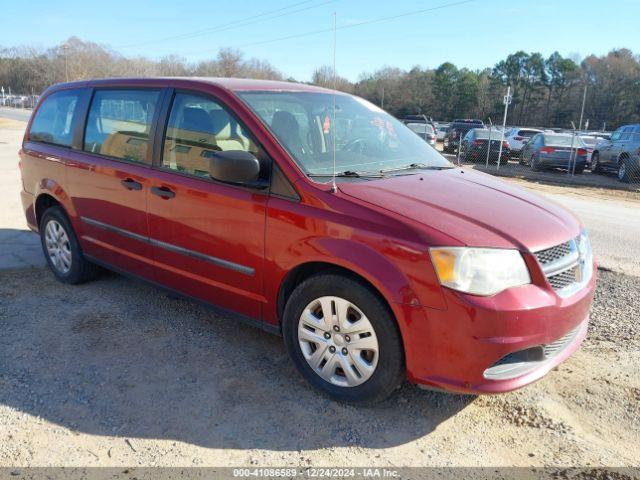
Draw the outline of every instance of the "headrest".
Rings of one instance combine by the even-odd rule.
[[[185,130],[201,132],[211,134],[213,129],[211,121],[205,110],[199,107],[185,107],[181,124],[179,128]]]
[[[299,125],[297,121],[294,116],[290,112],[284,111],[279,110],[274,113],[271,123],[271,127],[277,135],[297,135],[299,131]]]
[[[209,112],[209,116],[212,126],[212,131],[215,136],[217,140],[226,140],[230,139],[232,135],[231,126],[231,117],[225,110],[221,109],[214,109]]]

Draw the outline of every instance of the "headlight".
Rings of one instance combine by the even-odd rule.
[[[581,280],[586,283],[591,277],[593,273],[593,254],[590,240],[586,230],[582,230],[577,239],[577,246],[580,260],[582,264],[582,276]]]
[[[520,252],[516,250],[506,249],[475,248],[459,247],[438,247],[430,249],[430,254],[441,285],[463,292],[483,296],[493,295],[508,288],[528,284],[531,280],[528,269]]]
[[[592,258],[592,250],[590,240],[586,230],[582,230],[580,234],[577,239],[577,245],[579,254],[582,259]]]

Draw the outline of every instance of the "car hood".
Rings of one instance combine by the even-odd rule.
[[[469,246],[508,248],[517,248],[524,251],[535,251],[562,243],[578,235],[581,225],[574,215],[557,203],[543,198],[525,189],[514,186],[489,175],[474,171],[455,169],[431,170],[408,175],[400,175],[368,181],[341,183],[339,188],[345,194],[420,223],[428,228],[435,229]]]

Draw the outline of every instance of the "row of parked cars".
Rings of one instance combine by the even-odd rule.
[[[503,132],[501,127],[487,127],[481,119],[457,119],[450,123],[434,122],[424,116],[410,116],[403,119],[406,125],[433,146],[440,140],[443,144],[443,153],[457,153],[461,161],[467,163],[506,163],[510,160],[517,160],[521,165],[530,167],[532,171],[549,170],[570,170],[578,175],[589,167],[592,173],[616,173],[620,182],[640,181],[640,125],[624,125],[611,134],[603,132],[579,132],[575,134],[571,131],[556,129],[543,129],[524,127],[510,127]]]
[[[0,95],[0,106],[10,107],[17,108],[33,108],[38,100],[38,96],[34,95]]]

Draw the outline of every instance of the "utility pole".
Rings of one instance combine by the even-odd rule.
[[[584,113],[585,105],[587,90],[587,84],[585,81],[585,85],[583,95],[582,104],[579,122],[578,128],[579,132],[582,128],[582,122]]]
[[[504,98],[505,109],[504,110],[503,123],[501,135],[501,138],[497,163],[497,169],[501,168],[500,167],[501,156],[503,147],[505,130],[506,126],[506,121],[508,109],[509,104],[512,102],[511,89],[509,85],[507,91],[507,92]]]
[[[486,163],[485,167],[488,169],[489,163],[490,151],[491,147],[492,133],[493,124],[491,119],[490,117],[488,118],[489,124],[489,135],[487,152]]]

